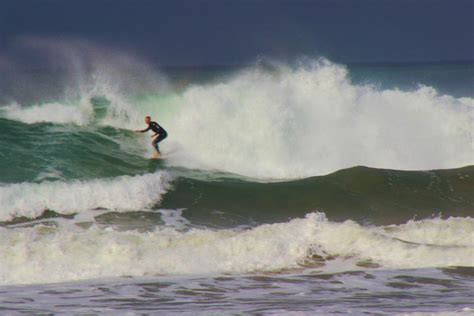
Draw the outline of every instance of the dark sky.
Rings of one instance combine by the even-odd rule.
[[[162,1],[138,0],[0,0],[0,56],[12,50],[21,38],[37,38],[85,40],[101,45],[129,51],[166,65],[239,64],[253,61],[259,56],[291,59],[302,56],[324,56],[337,61],[348,62],[405,62],[474,60],[474,0],[228,0],[184,0]]]

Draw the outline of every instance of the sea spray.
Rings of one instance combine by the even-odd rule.
[[[296,67],[280,66],[272,72],[257,67],[244,70],[227,81],[209,85],[189,87],[181,96],[181,111],[166,123],[170,131],[170,141],[179,144],[183,154],[172,162],[178,165],[221,170],[257,178],[298,178],[324,174],[356,165],[407,170],[421,170],[460,167],[474,163],[474,147],[472,141],[474,130],[474,108],[468,100],[438,94],[434,88],[422,87],[412,91],[381,90],[371,86],[354,84],[349,80],[346,68],[326,61],[318,61]]]
[[[417,170],[452,168],[473,164],[474,107],[471,98],[457,98],[447,95],[439,95],[434,88],[422,86],[411,91],[378,88],[368,85],[351,83],[346,67],[324,60],[304,62],[294,67],[279,65],[270,70],[261,66],[249,67],[226,79],[205,84],[194,84],[179,92],[154,93],[155,97],[137,98],[115,87],[112,80],[96,79],[96,84],[79,100],[70,117],[66,118],[56,104],[37,105],[32,108],[13,106],[4,108],[4,116],[32,123],[51,117],[51,122],[81,124],[89,122],[125,129],[135,129],[143,125],[142,120],[145,115],[151,115],[170,132],[170,136],[163,144],[163,149],[174,150],[171,164],[182,167],[224,171],[255,178],[291,179],[319,175],[358,165],[382,168]],[[83,104],[91,102],[96,94],[109,101],[104,117],[99,120],[94,119],[94,112]]]

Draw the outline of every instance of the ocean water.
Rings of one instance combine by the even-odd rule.
[[[56,314],[257,314],[296,315],[338,313],[369,314],[473,314],[474,272],[474,66],[468,63],[440,64],[344,65],[321,59],[304,59],[292,64],[261,62],[244,67],[154,68],[121,61],[71,69],[22,71],[14,80],[1,79],[0,97],[0,312],[7,314],[33,313]],[[150,134],[137,134],[132,131],[144,128],[143,117],[149,114],[169,131],[169,137],[161,144],[165,160],[151,160]]]

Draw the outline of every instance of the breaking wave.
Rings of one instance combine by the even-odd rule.
[[[105,277],[138,276],[165,274],[169,275],[259,272],[309,268],[332,271],[381,267],[385,269],[460,266],[474,266],[474,238],[460,240],[459,236],[473,236],[474,220],[470,218],[432,219],[395,226],[365,227],[351,221],[339,223],[327,221],[323,213],[312,213],[303,218],[294,219],[286,223],[266,224],[247,230],[227,230],[193,229],[184,232],[173,228],[163,228],[147,233],[132,231],[122,232],[110,229],[67,227],[49,227],[41,225],[28,228],[0,228],[1,243],[0,250],[3,255],[0,261],[0,284],[39,283],[58,282]]]
[[[124,95],[109,82],[102,80],[73,105],[56,103],[30,106],[11,105],[3,108],[4,116],[27,123],[42,122],[85,124],[92,122],[127,129],[135,129],[142,126],[142,116],[149,114],[169,130],[170,136],[162,146],[176,152],[170,163],[177,166],[224,171],[251,177],[288,179],[319,175],[358,165],[389,169],[418,170],[452,168],[474,164],[474,110],[472,99],[440,95],[431,87],[420,87],[411,91],[378,88],[373,86],[352,83],[346,67],[323,60],[306,62],[294,67],[279,65],[269,69],[259,66],[251,67],[236,73],[229,78],[209,83],[191,85],[180,92],[162,92],[139,98],[133,95]],[[105,98],[104,113],[98,121],[97,95]]]
[[[68,214],[100,208],[104,208],[109,210],[122,211],[139,210],[156,204],[167,191],[171,177],[167,172],[157,172],[155,173],[136,176],[122,176],[109,179],[61,181],[46,181],[39,183],[23,183],[0,186],[0,221],[8,221],[18,217],[37,218],[46,210],[52,210],[60,214]]]

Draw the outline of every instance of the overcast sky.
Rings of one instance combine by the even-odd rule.
[[[22,38],[43,38],[67,40],[84,40],[120,50],[127,50],[164,65],[240,64],[252,61],[260,56],[290,59],[301,56],[324,56],[340,62],[404,62],[474,60],[474,0],[246,0],[175,0],[171,1],[131,0],[0,0],[0,55],[10,53]]]

